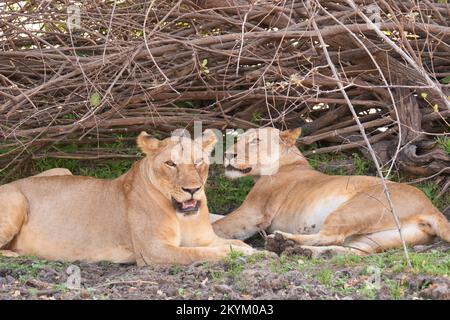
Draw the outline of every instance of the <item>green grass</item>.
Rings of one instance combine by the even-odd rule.
[[[217,214],[226,214],[237,208],[243,201],[254,184],[253,178],[249,177],[245,177],[234,180],[228,180],[223,173],[223,169],[215,166],[216,174],[211,174],[208,180],[206,188],[205,188],[208,201],[208,205],[210,212]]]
[[[353,153],[352,155],[353,159],[352,159],[354,164],[355,174],[358,175],[363,175],[367,174],[368,171],[371,166],[371,162],[357,153]]]
[[[39,259],[35,257],[29,256],[30,257],[24,256],[16,258],[9,258],[0,256],[0,270],[13,270],[13,275],[18,278],[22,282],[26,282],[27,280],[36,278],[41,270],[48,267],[58,270],[64,270],[68,267],[68,263],[49,261]]]
[[[346,156],[344,154],[330,153],[328,154],[316,154],[308,156],[307,159],[312,168],[323,172],[328,174],[335,175],[343,175],[348,174],[344,167],[338,165],[336,166],[327,166],[323,171],[323,166],[332,162],[340,162],[346,160]]]
[[[224,278],[224,274],[222,270],[218,270],[210,269],[210,270],[209,274],[213,282],[213,283],[217,284],[222,283]]]
[[[408,284],[403,281],[402,274],[416,275],[434,277],[432,276],[446,277],[450,276],[450,257],[446,252],[436,251],[418,253],[410,251],[410,257],[412,264],[412,269],[407,266],[402,250],[399,249],[368,256],[359,256],[351,254],[334,256],[330,259],[324,258],[306,259],[302,256],[288,256],[282,255],[280,259],[271,261],[269,267],[271,272],[280,274],[293,270],[301,271],[304,276],[315,281],[342,296],[349,296],[356,294],[369,299],[376,299],[382,286],[386,288],[392,299],[402,299]],[[370,281],[371,277],[376,280],[375,275],[379,277],[379,283]],[[430,283],[424,283],[420,289],[427,287]]]
[[[444,136],[436,138],[436,139],[438,146],[448,154],[450,154],[450,137]]]
[[[317,288],[315,282],[326,287],[327,291],[342,297],[354,296],[354,295],[368,299],[377,299],[382,286],[392,299],[402,299],[411,285],[411,279],[413,286],[420,284],[416,290],[420,291],[428,286],[431,280],[422,283],[414,282],[414,278],[403,278],[405,273],[411,274],[448,277],[450,264],[448,254],[441,252],[411,253],[413,268],[408,270],[405,265],[401,250],[365,257],[350,255],[337,256],[330,259],[306,259],[302,256],[287,256],[283,255],[278,259],[271,259],[267,261],[264,255],[260,253],[248,257],[236,251],[230,253],[222,264],[212,263],[205,263],[198,267],[208,271],[208,278],[215,284],[221,284],[231,282],[242,292],[247,292],[246,285],[248,279],[241,276],[244,271],[252,268],[254,263],[262,262],[267,263],[271,273],[278,274],[284,274],[292,270],[299,270],[305,278],[305,284],[300,286],[305,293]],[[14,276],[24,283],[29,279],[37,277],[40,270],[46,267],[57,268],[66,268],[65,264],[36,259],[32,257],[23,257],[18,259],[0,258],[0,270],[13,270]],[[368,278],[378,267],[380,271],[380,286],[371,283]],[[183,271],[181,266],[173,266],[170,270],[170,275],[175,275]],[[67,287],[63,284],[57,284],[52,287],[61,292],[67,292]],[[179,287],[177,291],[179,296],[187,295],[189,288]],[[36,294],[37,290],[29,288],[30,295]],[[395,267],[399,265],[404,266],[401,268]],[[224,299],[229,298],[225,294]]]
[[[257,263],[266,259],[266,254],[263,252],[257,252],[251,255],[246,256],[242,252],[232,250],[227,256],[224,260],[225,266],[225,271],[226,269],[225,275],[235,280],[238,280],[241,273],[246,269],[251,268],[251,266]],[[213,279],[223,279],[223,274],[219,275],[219,274],[212,275]],[[283,258],[279,258],[280,265],[281,265]],[[208,267],[208,263],[206,266]]]
[[[303,290],[308,292],[315,288],[315,283],[325,286],[327,290],[340,296],[350,296],[354,295],[370,299],[377,299],[382,286],[392,299],[402,299],[407,291],[411,291],[411,280],[413,286],[418,286],[419,291],[427,287],[431,280],[418,282],[414,279],[414,275],[430,279],[436,276],[447,278],[450,274],[450,256],[445,252],[434,250],[422,253],[410,252],[412,268],[408,268],[401,249],[369,256],[358,256],[350,254],[337,256],[330,258],[307,259],[302,256],[290,256],[282,255],[278,258],[267,258],[264,253],[258,253],[248,256],[236,251],[231,251],[222,263],[205,263],[198,267],[208,271],[208,278],[215,284],[221,284],[231,282],[242,292],[247,292],[246,286],[247,280],[242,274],[245,270],[255,268],[259,270],[264,263],[272,274],[284,275],[291,271],[300,271],[306,282]],[[46,261],[31,257],[10,258],[0,257],[0,270],[6,270],[21,282],[26,283],[28,279],[39,278],[40,271],[51,268],[63,272],[68,267],[68,263]],[[183,272],[183,266],[175,266],[170,267],[169,274],[176,275]],[[374,284],[368,279],[378,270],[380,282]],[[62,293],[68,290],[65,284],[52,286]],[[182,287],[177,290],[180,297],[187,293],[186,288]],[[100,263],[99,266],[106,266],[111,264]],[[30,294],[37,292],[31,288]],[[408,278],[403,277],[408,273]],[[259,264],[257,268],[255,264]]]
[[[298,261],[294,260],[293,260],[285,255],[281,255],[279,259],[275,260],[272,260],[270,264],[269,263],[269,267],[272,273],[283,274],[288,272],[292,270],[298,269],[300,267]]]
[[[361,265],[376,267],[383,271],[384,269],[394,273],[409,272],[416,274],[426,274],[438,276],[450,276],[450,255],[444,252],[437,251],[433,251],[421,253],[412,252],[411,249],[409,254],[412,265],[411,269],[408,268],[402,250],[398,249],[399,250],[391,250],[387,252],[367,256],[345,255],[336,256],[329,260],[330,264],[340,267],[349,267]]]
[[[93,162],[68,159],[41,158],[33,161],[33,170],[37,173],[50,169],[59,167],[60,168],[68,168],[73,174],[78,175],[89,176],[106,179],[115,178],[121,175],[129,170],[135,161],[133,160],[106,160],[94,163]]]
[[[358,153],[354,153],[350,156],[344,153],[329,153],[325,154],[315,154],[308,156],[308,160],[311,166],[315,169],[328,174],[333,175],[367,175],[369,171],[373,166],[371,162]]]
[[[87,160],[61,159],[48,157],[46,158],[33,159],[30,166],[26,172],[21,172],[21,176],[14,176],[13,179],[17,179],[26,176],[33,175],[52,168],[68,168],[73,174],[78,175],[90,176],[100,178],[114,178],[119,176],[129,170],[135,161],[134,159],[123,159],[119,160],[115,159],[101,160]],[[134,142],[125,140],[128,136],[114,134],[115,141],[111,143],[103,143],[100,147],[96,144],[90,144],[81,146],[73,144],[59,145],[54,145],[46,150],[39,150],[44,154],[53,152],[66,153],[70,154],[79,151],[87,150],[91,151],[98,148],[105,149],[115,150],[128,155],[140,156],[141,154]],[[4,177],[8,172],[0,172],[0,178]],[[1,148],[0,153],[8,151],[8,148]],[[158,132],[153,135],[158,135]]]
[[[423,191],[425,194],[437,208],[442,210],[443,209],[450,203],[450,192],[445,192],[442,196],[438,197],[440,191],[440,187],[433,182],[435,181],[427,181],[420,184],[416,185],[416,187]]]
[[[316,274],[316,279],[322,284],[327,286],[331,286],[332,285],[333,277],[333,271],[329,269],[325,268],[321,268]]]
[[[129,170],[135,161],[131,159],[125,159],[119,160],[113,159],[94,161],[69,159],[47,158],[33,159],[31,168],[33,174],[57,167],[69,169],[73,174],[107,179],[117,177]],[[116,135],[117,140],[113,143],[107,143],[102,145],[102,148],[107,148],[119,150],[127,149],[127,154],[134,155],[139,155],[141,154],[134,144],[128,146],[124,141],[122,135]],[[59,152],[72,153],[88,148],[93,149],[97,146],[89,146],[81,147],[71,144],[73,145],[53,146],[49,151],[55,151]]]
[[[225,264],[226,275],[236,280],[245,268],[247,261],[244,254],[238,251],[231,251],[224,260]]]
[[[174,265],[174,267],[173,265],[169,271],[169,274],[173,275],[177,275],[178,274],[184,270],[182,266],[178,265]]]

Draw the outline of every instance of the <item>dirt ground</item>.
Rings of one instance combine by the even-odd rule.
[[[416,247],[411,250],[412,269],[407,267],[400,250],[368,257],[348,256],[314,259],[297,255],[282,255],[282,256],[258,254],[248,257],[233,253],[221,263],[201,263],[188,266],[173,266],[169,267],[151,266],[142,268],[132,265],[117,265],[109,263],[74,263],[50,262],[30,257],[12,258],[0,257],[0,299],[450,299],[450,245],[439,243],[429,247]],[[70,278],[77,266],[80,271],[81,279],[80,288],[74,287]]]

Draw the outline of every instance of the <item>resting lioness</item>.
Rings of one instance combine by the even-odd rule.
[[[205,131],[203,139],[192,140],[185,137],[173,137],[160,141],[143,132],[136,141],[146,157],[135,164],[131,170],[116,179],[106,180],[71,175],[67,170],[57,169],[0,186],[0,248],[6,254],[13,252],[23,255],[32,255],[54,260],[111,261],[121,263],[136,262],[140,265],[155,263],[189,264],[193,262],[217,260],[227,255],[232,249],[250,254],[254,250],[240,240],[226,240],[216,236],[210,223],[204,190],[209,164],[209,155],[216,141],[214,133]]]
[[[277,238],[293,240],[314,256],[326,252],[352,252],[360,254],[377,252],[382,250],[402,246],[399,235],[379,178],[364,176],[334,176],[321,173],[311,168],[305,158],[295,146],[295,142],[300,134],[300,129],[280,132],[272,127],[262,129],[251,129],[242,135],[227,153],[226,165],[226,174],[232,178],[251,175],[258,178],[256,183],[241,206],[236,210],[213,224],[214,230],[223,237],[245,239],[262,229],[272,232],[280,231]],[[402,227],[403,236],[407,244],[422,244],[430,242],[436,235],[450,243],[450,224],[442,214],[418,188],[404,184],[388,182],[388,188]],[[253,156],[253,161],[248,157]]]

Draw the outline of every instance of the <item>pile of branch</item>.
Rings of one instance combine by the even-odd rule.
[[[17,170],[34,158],[57,157],[84,159],[122,157],[123,153],[98,147],[122,137],[129,140],[140,130],[166,135],[176,128],[192,128],[194,121],[202,121],[203,128],[246,128],[269,125],[281,128],[302,126],[304,133],[298,144],[313,145],[315,154],[366,148],[360,132],[327,62],[318,38],[322,36],[347,94],[356,110],[372,144],[385,168],[398,168],[417,175],[450,174],[450,157],[437,144],[437,137],[443,138],[449,132],[450,112],[450,5],[441,1],[369,0],[323,1],[314,0],[256,1],[235,0],[123,1],[83,1],[79,7],[63,1],[2,1],[0,8],[0,170]],[[54,148],[65,144],[87,146],[69,155]]]

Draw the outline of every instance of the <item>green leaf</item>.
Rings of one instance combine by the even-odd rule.
[[[202,60],[201,67],[201,72],[205,75],[209,74],[209,70],[207,66],[208,62],[208,58],[207,60],[206,58]]]
[[[95,92],[96,93],[91,94],[90,99],[90,106],[96,108],[100,103],[101,98],[99,93]]]
[[[423,92],[420,94],[423,99],[426,99],[428,95],[428,93],[424,92]]]
[[[447,76],[443,78],[439,81],[444,84],[449,84],[450,82],[450,76]]]

